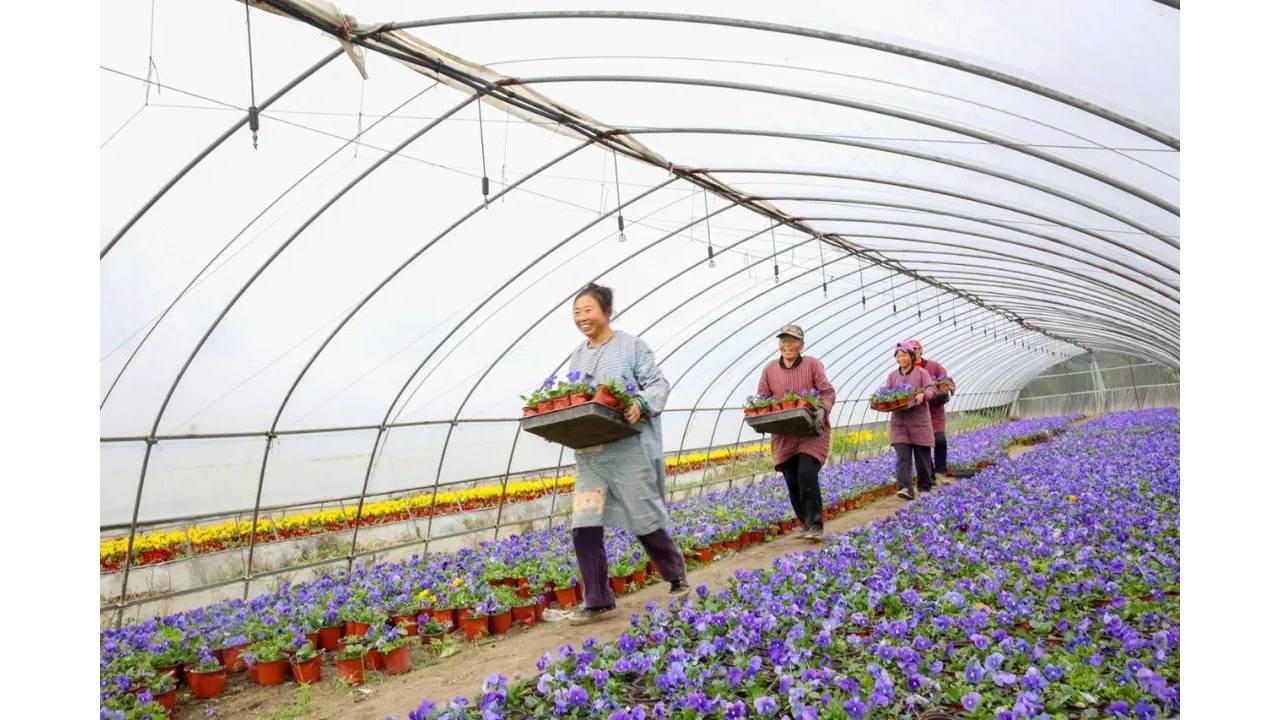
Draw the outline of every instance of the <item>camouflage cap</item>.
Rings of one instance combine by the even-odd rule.
[[[788,324],[781,329],[776,337],[791,336],[803,342],[805,341],[804,332],[801,327],[795,324]]]

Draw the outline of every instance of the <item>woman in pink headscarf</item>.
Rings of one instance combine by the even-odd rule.
[[[945,473],[947,466],[947,448],[945,406],[945,398],[940,398],[941,402],[930,402],[929,406],[934,436],[933,468],[935,481],[939,474]],[[947,370],[937,361],[924,358],[922,344],[914,338],[911,342],[915,350],[917,366],[924,368],[935,382],[948,376]],[[953,378],[951,392],[955,392],[955,383]]]
[[[915,366],[914,348],[909,341],[900,343],[895,348],[894,356],[897,366],[887,377],[884,385],[891,386],[906,384],[918,389],[915,406],[907,409],[893,411],[890,420],[890,442],[896,453],[897,496],[911,501],[916,497],[912,482],[912,459],[923,490],[931,490],[933,475],[931,457],[934,439],[929,408],[926,403],[934,397],[935,392],[930,375],[923,368]]]

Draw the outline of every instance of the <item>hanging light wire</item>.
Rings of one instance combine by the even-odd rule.
[[[485,140],[483,122],[483,115],[482,111],[483,103],[482,99],[476,98],[479,124],[480,149],[482,164],[482,171],[481,186],[483,198],[483,205],[487,209],[489,205],[490,184],[490,180],[487,174],[487,167],[485,147]]]
[[[246,32],[248,52],[249,78],[251,101],[248,111],[253,148],[258,149],[258,134],[260,125],[259,118],[259,111],[256,105],[256,91],[254,77],[254,71],[253,48],[251,32],[251,20],[249,3],[245,1]]]
[[[711,234],[709,204],[707,191],[704,185],[703,189],[704,205],[704,212],[707,236],[707,245],[708,267],[713,270],[716,266],[712,243]]]
[[[613,151],[613,160],[615,179],[615,192],[617,199],[617,216],[618,238],[618,243],[626,243],[626,238],[624,228],[624,219],[622,213],[622,205],[618,164],[618,154],[616,148]]]

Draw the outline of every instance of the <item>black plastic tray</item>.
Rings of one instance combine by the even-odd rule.
[[[619,411],[596,402],[589,402],[571,407],[522,418],[521,429],[550,441],[575,449],[580,449],[613,442],[639,433],[638,427],[627,423]]]
[[[821,434],[822,428],[817,421],[816,414],[805,408],[795,408],[745,418],[748,425],[759,432],[792,436],[815,436]]]

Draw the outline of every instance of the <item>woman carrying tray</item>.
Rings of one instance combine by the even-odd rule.
[[[936,396],[932,378],[925,369],[915,366],[914,346],[908,341],[900,343],[895,347],[895,357],[898,367],[889,373],[885,385],[892,386],[907,384],[919,389],[912,407],[892,411],[890,422],[890,442],[896,453],[897,496],[910,500],[915,498],[915,492],[912,486],[912,463],[913,457],[922,490],[931,490],[933,473],[930,455],[934,442],[929,407],[924,403]]]
[[[584,583],[584,607],[571,616],[571,624],[585,624],[616,614],[615,598],[609,586],[604,527],[615,527],[634,534],[665,580],[671,584],[670,595],[683,596],[689,593],[684,560],[667,529],[670,523],[663,495],[666,474],[661,437],[660,417],[669,393],[669,384],[655,362],[652,350],[639,338],[611,328],[612,290],[592,283],[576,296],[573,307],[574,323],[588,339],[573,352],[568,367],[600,382],[619,380],[637,399],[623,411],[627,422],[640,425],[640,433],[610,443],[576,451],[576,472],[571,531],[579,569]]]
[[[939,474],[945,473],[947,466],[947,447],[945,405],[941,402],[930,401],[929,407],[934,440],[933,464],[934,478],[936,482]],[[934,360],[924,359],[922,343],[914,339],[910,341],[915,349],[917,360],[917,365],[924,368],[935,382],[945,378],[950,379],[946,370],[941,364]],[[954,393],[955,387],[954,379],[951,379],[951,388],[950,392]]]
[[[793,509],[805,528],[800,537],[818,542],[823,538],[822,499],[817,475],[829,452],[831,432],[829,418],[833,406],[836,392],[826,375],[822,364],[817,358],[800,355],[804,347],[804,332],[798,325],[791,324],[783,328],[778,335],[780,357],[776,362],[771,361],[763,368],[758,387],[758,396],[780,397],[787,391],[801,393],[812,388],[818,390],[822,409],[822,433],[817,436],[792,436],[771,433],[771,448],[774,468],[784,475]]]

